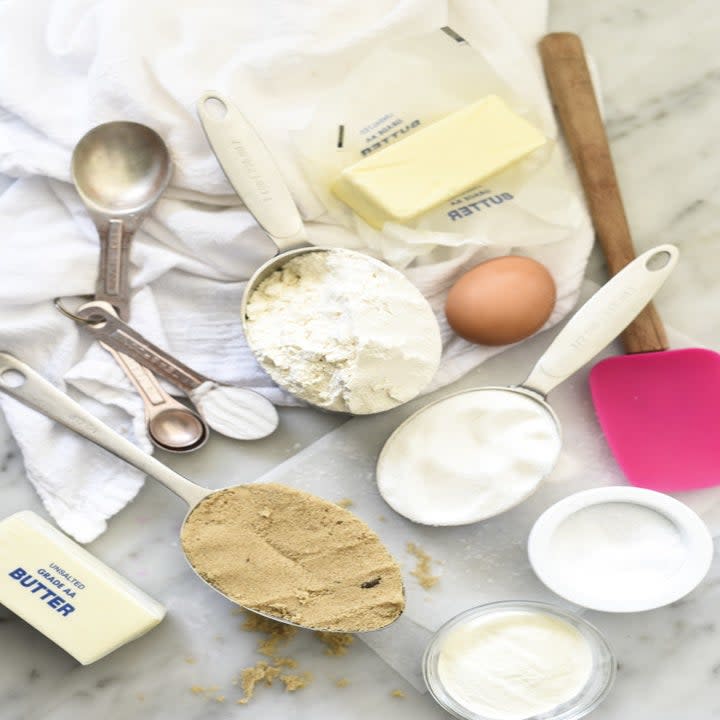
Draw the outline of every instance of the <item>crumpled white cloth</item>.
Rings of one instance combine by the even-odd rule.
[[[293,153],[289,133],[307,124],[319,96],[339,82],[356,61],[383,42],[452,25],[472,42],[520,94],[548,104],[535,44],[546,24],[547,0],[371,0],[359,4],[352,0],[294,3],[287,0],[193,2],[189,0],[104,0],[5,0],[0,7],[0,173],[11,178],[0,198],[0,346],[22,358],[114,428],[150,452],[140,400],[110,356],[51,305],[53,297],[92,293],[97,270],[98,244],[95,230],[70,182],[70,159],[74,143],[95,124],[125,118],[153,126],[167,142],[176,168],[170,188],[135,237],[132,248],[132,326],[194,368],[215,379],[258,389],[277,403],[292,403],[257,366],[243,339],[238,310],[245,278],[275,250],[233,193],[208,146],[194,111],[196,99],[211,88],[229,95],[261,133],[273,153],[306,221],[311,241],[321,245],[342,242],[341,230],[322,222],[324,210],[303,177]],[[106,521],[133,499],[143,483],[141,474],[6,396],[0,402],[23,454],[28,476],[59,526],[81,542],[90,542],[106,529]],[[508,248],[458,248],[442,262],[408,269],[408,274],[437,310],[444,341],[443,363],[433,387],[448,383],[499,350],[470,345],[451,334],[442,316],[443,295],[459,271]],[[582,213],[564,241],[533,248],[532,255],[552,269],[560,296],[551,323],[557,322],[574,304],[593,239],[587,216]]]

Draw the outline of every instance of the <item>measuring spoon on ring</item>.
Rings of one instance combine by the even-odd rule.
[[[176,453],[192,452],[205,445],[209,436],[208,427],[199,414],[171,397],[159,384],[151,372],[127,354],[121,353],[103,343],[103,348],[111,354],[135,387],[144,404],[147,434],[155,446],[166,451]]]
[[[196,407],[207,424],[216,431],[231,438],[244,440],[257,439],[270,435],[277,427],[279,421],[277,411],[271,402],[256,392],[243,388],[219,383],[195,371],[149,341],[119,318],[113,306],[105,301],[92,301],[81,306],[72,316],[77,320],[105,346],[130,358],[184,391]]]

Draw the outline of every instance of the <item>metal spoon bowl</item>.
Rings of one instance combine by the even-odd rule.
[[[183,406],[169,408],[154,416],[148,423],[148,431],[157,446],[171,452],[187,452],[196,450],[207,442],[208,436],[207,428],[200,417]]]
[[[193,483],[135,446],[92,415],[76,402],[56,388],[26,364],[8,353],[0,352],[0,390],[108,451],[161,483],[186,502],[189,507],[185,522],[201,502],[217,492]],[[379,629],[398,618],[399,614],[390,620],[385,619],[377,627],[355,628],[334,628],[308,627],[308,629],[338,632],[355,632]],[[254,612],[277,621],[299,627],[307,627],[267,613],[250,608]],[[190,563],[194,572],[213,589],[237,604],[237,600],[227,596],[203,578]],[[315,501],[325,506],[328,502],[304,492],[305,501]],[[366,538],[373,537],[378,546],[382,547],[381,540],[367,527]],[[289,488],[274,486],[285,501]],[[398,573],[397,590],[402,594],[404,590]],[[352,562],[352,558],[339,557],[336,562]],[[243,563],[244,573],[253,572]],[[332,559],[328,557],[327,562],[332,564]]]
[[[172,165],[167,147],[161,137],[152,129],[139,123],[124,121],[116,121],[99,125],[84,135],[75,148],[72,159],[72,176],[81,198],[91,211],[114,217],[127,217],[144,213],[152,207],[165,190],[172,174]]]

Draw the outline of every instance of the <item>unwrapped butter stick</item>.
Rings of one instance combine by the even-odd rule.
[[[165,608],[31,511],[15,513],[0,522],[0,603],[29,623],[84,665],[92,663],[132,640],[144,634],[161,622],[165,614]]]
[[[331,191],[371,225],[379,230],[386,221],[408,222],[441,203],[477,186],[486,178],[500,171],[543,145],[547,141],[542,133],[513,111],[498,96],[490,95],[471,105],[461,109],[344,169]]]

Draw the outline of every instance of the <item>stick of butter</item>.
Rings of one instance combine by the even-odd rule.
[[[138,638],[160,623],[165,614],[165,608],[35,514],[25,510],[0,521],[0,603],[32,625],[84,665],[92,663],[132,640]]]
[[[498,172],[542,146],[547,141],[543,134],[513,111],[498,96],[490,95],[367,157],[342,171],[341,176],[331,188],[333,193],[348,205],[371,226],[380,229],[386,221],[407,222],[441,203],[475,187],[486,178]]]

